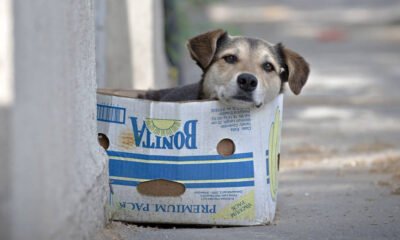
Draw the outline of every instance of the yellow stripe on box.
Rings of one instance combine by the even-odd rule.
[[[242,162],[251,161],[254,159],[252,158],[230,159],[222,160],[197,160],[181,161],[177,161],[169,160],[171,161],[153,160],[149,160],[130,158],[122,157],[110,156],[110,159],[127,161],[130,162],[148,163],[165,164],[174,164],[178,165],[191,164],[200,164],[219,163],[231,163]]]
[[[239,182],[252,181],[255,179],[253,178],[241,178],[237,179],[225,179],[205,180],[173,180],[169,179],[167,180],[174,181],[185,184],[198,183],[215,183],[234,182]],[[113,180],[132,181],[141,182],[153,180],[155,179],[148,179],[130,178],[124,177],[110,176],[110,179]]]

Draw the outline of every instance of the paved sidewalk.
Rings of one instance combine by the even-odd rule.
[[[124,239],[159,240],[163,239],[186,240],[208,239],[219,240],[231,239],[235,240],[252,239],[371,239],[398,239],[400,232],[400,185],[396,185],[392,180],[385,167],[391,161],[398,161],[397,167],[400,167],[400,152],[390,151],[373,155],[335,159],[326,159],[322,161],[293,161],[284,165],[280,174],[280,188],[276,219],[272,225],[252,227],[204,228],[177,228],[171,227],[163,228],[147,226],[126,225],[121,223],[112,223],[99,239]]]

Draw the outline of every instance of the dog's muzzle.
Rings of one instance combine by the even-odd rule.
[[[258,82],[257,78],[253,75],[248,73],[243,73],[237,76],[237,82],[238,90],[234,96],[231,98],[242,101],[247,102],[253,102],[253,93],[256,88],[257,88]]]
[[[258,84],[258,80],[257,79],[254,75],[246,73],[241,73],[237,78],[237,83],[240,89],[246,92],[253,92],[256,88]]]

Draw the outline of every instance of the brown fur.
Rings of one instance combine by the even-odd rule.
[[[289,72],[288,81],[290,88],[294,94],[299,95],[303,87],[306,83],[310,71],[309,68],[309,64],[297,53],[289,49],[285,48],[283,48],[283,52],[284,52],[288,67]]]
[[[202,79],[199,83],[172,89],[154,91],[150,91],[141,97],[149,99],[163,101],[182,101],[202,99],[217,99],[226,104],[238,107],[259,107],[273,99],[282,92],[284,84],[287,81],[294,94],[299,94],[306,82],[309,74],[309,65],[299,54],[285,47],[281,44],[274,45],[263,40],[244,37],[235,37],[229,36],[224,30],[218,29],[216,30],[207,32],[192,38],[188,41],[187,46],[191,56],[203,71]],[[238,76],[245,74],[255,77],[257,81],[257,85],[255,89],[247,92],[238,85]],[[230,55],[234,55],[238,60],[233,63],[229,63],[225,58]],[[274,68],[267,71],[264,66],[269,62]]]
[[[201,34],[195,37],[190,39],[187,44],[187,47],[192,57],[204,71],[210,64],[217,49],[217,43],[218,39],[225,35],[227,33],[221,29],[216,30]]]

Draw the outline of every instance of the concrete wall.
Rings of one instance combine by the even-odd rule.
[[[10,157],[10,126],[12,119],[10,112],[10,106],[14,99],[13,82],[13,40],[12,35],[13,31],[12,16],[12,0],[4,0],[0,2],[0,83],[0,240],[10,239],[11,235],[11,209],[11,198],[10,194],[11,190]]]
[[[163,5],[161,0],[148,0],[144,1],[126,0],[106,0],[104,19],[99,18],[97,21],[98,26],[104,25],[98,28],[98,36],[104,35],[104,50],[101,49],[102,46],[98,46],[98,62],[102,61],[101,57],[105,58],[104,70],[99,68],[97,72],[104,72],[104,81],[100,76],[99,81],[99,87],[135,89],[156,89],[170,87],[174,84],[168,78],[168,70],[164,44],[164,34]],[[104,0],[96,0],[100,4]],[[104,52],[104,56],[100,55]]]
[[[0,62],[0,82],[7,83],[8,90],[0,93],[0,146],[0,194],[0,239],[87,239],[106,222],[104,209],[107,193],[106,156],[97,144],[96,123],[96,104],[95,91],[96,87],[94,21],[94,0],[73,0],[69,1],[41,0],[32,1],[16,0],[2,0],[0,6],[1,20],[8,19],[7,24],[1,21]],[[6,49],[6,44],[13,45],[13,49]],[[9,39],[9,43],[4,43],[3,39]],[[5,26],[12,31],[5,31]]]

